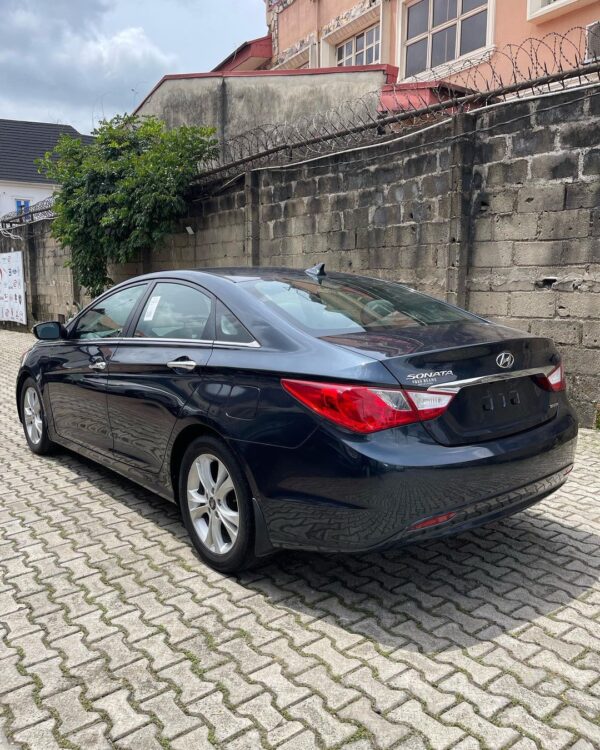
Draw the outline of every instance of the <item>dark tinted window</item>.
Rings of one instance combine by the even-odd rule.
[[[307,277],[281,277],[275,280],[264,279],[245,282],[244,287],[270,308],[296,325],[318,336],[406,328],[439,324],[470,319],[470,314],[396,284],[373,279],[355,278],[334,279],[330,277],[320,280]]]
[[[434,0],[433,9],[433,27],[437,26],[457,17],[457,0]]]
[[[420,0],[420,1],[411,6],[408,7],[407,14],[407,23],[408,27],[407,32],[407,38],[410,39],[427,31],[428,27],[429,11],[429,0]]]
[[[166,282],[156,284],[139,318],[134,337],[206,340],[212,340],[212,330],[209,329],[212,309],[212,299],[201,291],[186,285]]]
[[[216,315],[216,335],[215,337],[217,341],[232,343],[252,343],[254,338],[240,321],[218,300]]]
[[[485,46],[487,33],[487,10],[467,18],[462,21],[460,52],[461,55]]]
[[[121,335],[128,318],[147,287],[147,284],[139,284],[116,292],[93,305],[77,322],[73,337],[83,339],[91,339],[117,337]]]
[[[406,76],[415,75],[425,70],[427,66],[428,42],[426,38],[407,46],[406,52]]]
[[[456,25],[452,25],[433,34],[432,39],[431,66],[434,67],[455,58],[456,54]]]
[[[478,7],[486,4],[488,0],[462,0],[462,13],[466,13]]]

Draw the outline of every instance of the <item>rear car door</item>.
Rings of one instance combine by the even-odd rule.
[[[95,302],[76,320],[67,340],[55,349],[56,354],[50,360],[45,377],[47,381],[54,428],[60,437],[106,453],[113,447],[108,417],[106,391],[108,367],[123,331],[149,284],[142,283],[132,285],[104,296]]]
[[[160,470],[174,425],[184,406],[201,382],[204,369],[211,355],[214,336],[214,299],[210,293],[194,284],[178,281],[158,281],[149,291],[138,317],[130,327],[127,338],[123,339],[111,358],[107,392],[108,411],[113,437],[113,450],[117,459],[147,472],[156,473]]]

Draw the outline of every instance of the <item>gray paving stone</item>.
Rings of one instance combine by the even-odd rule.
[[[391,721],[374,711],[368,698],[362,698],[346,707],[339,712],[339,716],[348,720],[354,721],[359,727],[363,727],[373,736],[376,746],[386,749],[391,747],[402,738],[410,734],[410,730],[406,727]]]
[[[287,678],[278,664],[273,664],[254,673],[250,676],[253,681],[261,683],[266,687],[274,694],[276,705],[280,708],[285,708],[291,704],[307,696],[310,692],[307,688],[296,685]]]
[[[553,750],[559,750],[569,745],[574,738],[572,733],[561,729],[557,729],[532,717],[523,707],[519,706],[507,709],[499,715],[498,720],[501,725],[512,727],[535,740],[539,746]]]
[[[389,713],[387,717],[397,722],[407,725],[425,736],[429,744],[436,750],[446,750],[463,737],[464,732],[456,726],[450,726],[428,715],[417,700],[412,699],[406,702]]]
[[[443,714],[442,717],[446,722],[452,723],[461,727],[466,731],[477,737],[482,739],[486,747],[490,748],[490,750],[500,750],[510,745],[519,738],[519,733],[512,729],[502,729],[491,723],[484,718],[475,713],[474,709],[470,704],[463,702]]]
[[[149,717],[145,714],[138,713],[129,702],[129,696],[127,691],[123,689],[102,698],[95,700],[93,703],[95,709],[103,712],[110,717],[112,724],[110,731],[110,735],[113,740],[117,740],[132,732],[136,729],[149,722]]]
[[[288,712],[297,719],[302,720],[316,732],[326,748],[340,745],[355,733],[355,726],[351,723],[341,721],[326,710],[322,699],[317,696],[310,696],[304,700],[289,707]]]
[[[169,691],[153,698],[147,700],[140,705],[140,708],[147,713],[151,712],[157,717],[163,728],[162,731],[163,736],[170,740],[179,735],[188,732],[197,727],[201,723],[197,717],[192,717],[186,714],[177,703],[174,691]]]
[[[82,687],[78,686],[57,694],[45,699],[43,705],[51,708],[60,716],[61,722],[60,728],[61,734],[68,734],[72,733],[98,721],[101,717],[95,712],[85,708],[81,702]]]
[[[217,691],[189,706],[189,711],[198,714],[212,726],[216,739],[220,742],[225,741],[248,727],[250,723],[246,718],[235,715],[225,704],[224,698],[221,692]]]
[[[201,726],[175,739],[171,743],[172,750],[214,750],[214,746],[209,740],[209,731],[207,726]]]

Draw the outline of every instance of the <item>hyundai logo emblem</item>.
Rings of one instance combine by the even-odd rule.
[[[496,358],[496,362],[499,367],[505,369],[511,368],[514,364],[514,356],[509,352],[506,351],[499,354]]]

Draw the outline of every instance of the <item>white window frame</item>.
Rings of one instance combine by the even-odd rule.
[[[377,22],[361,31],[352,37],[337,45],[335,50],[336,62],[337,67],[372,65],[380,64],[381,58],[381,23]],[[368,49],[373,49],[374,53],[372,63],[366,63],[366,54]],[[365,42],[362,50],[357,50],[357,41],[360,36],[364,36]],[[367,45],[366,36],[370,30],[374,31],[372,44]],[[360,54],[364,55],[364,61],[360,63],[356,63],[356,56]],[[351,42],[352,48],[350,53],[346,54],[345,47]],[[340,62],[339,55],[339,50],[343,50],[343,56]],[[378,47],[378,54],[375,56],[375,51]],[[377,37],[376,30],[379,32]]]
[[[410,0],[403,4],[402,13],[398,14],[402,20],[399,32],[399,56],[401,77],[410,79],[431,78],[433,73],[443,75],[449,72],[448,68],[464,61],[465,65],[469,64],[476,65],[483,61],[493,48],[493,37],[495,13],[495,0],[487,0],[478,7],[463,14],[462,9],[462,0],[457,0],[457,16],[446,22],[433,27],[433,0],[429,1],[429,14],[427,31],[410,39],[407,38],[408,28],[408,14],[409,8],[417,4],[420,0]],[[486,40],[485,45],[462,55],[460,54],[461,28],[462,21],[476,15],[487,9],[487,17]],[[455,24],[457,28],[456,39],[456,50],[457,56],[435,67],[431,67],[432,41],[433,35]],[[425,70],[409,76],[406,71],[408,49],[410,45],[427,38],[428,45],[427,56],[428,65]]]
[[[534,23],[543,23],[553,18],[570,12],[576,8],[583,7],[594,3],[598,0],[527,0],[527,20]]]

